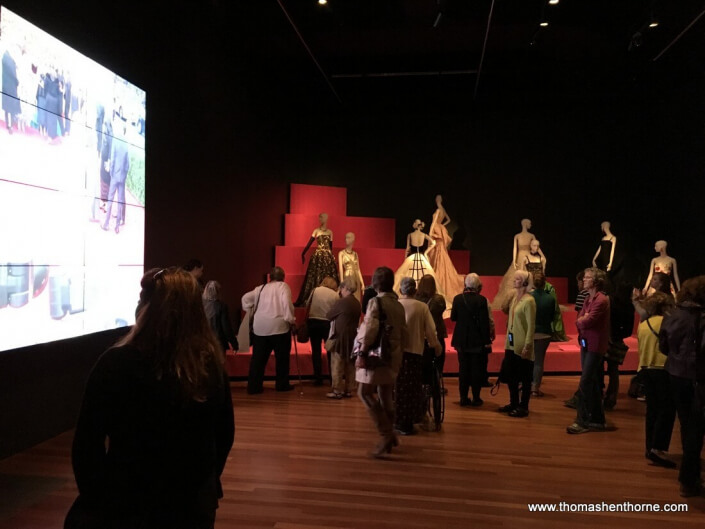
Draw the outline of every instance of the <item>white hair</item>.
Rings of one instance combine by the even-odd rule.
[[[465,276],[464,283],[466,288],[474,290],[479,291],[482,286],[482,283],[478,274],[474,273],[470,273]]]

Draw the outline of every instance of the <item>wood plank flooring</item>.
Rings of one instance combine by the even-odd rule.
[[[621,528],[668,527],[702,527],[705,522],[705,497],[683,499],[678,496],[677,471],[651,466],[644,457],[643,442],[644,404],[624,395],[629,377],[624,376],[617,408],[607,415],[614,431],[569,436],[564,428],[573,421],[574,411],[561,406],[577,386],[577,377],[545,377],[544,384],[545,397],[531,400],[531,417],[519,420],[496,413],[497,407],[509,401],[505,386],[495,398],[483,389],[485,404],[482,408],[460,408],[457,404],[457,379],[445,379],[450,389],[444,431],[401,438],[401,445],[387,460],[373,460],[366,455],[377,441],[370,419],[357,398],[338,401],[325,399],[326,388],[316,388],[305,382],[302,395],[295,391],[284,394],[274,392],[272,382],[266,382],[264,395],[247,396],[244,382],[232,383],[237,427],[235,443],[223,476],[224,495],[215,527],[298,529],[309,528],[490,528],[617,527]],[[63,527],[63,518],[76,494],[70,463],[71,431],[0,462],[0,529],[56,529]],[[597,513],[529,512],[528,503],[556,503],[579,503],[686,504],[688,512],[603,512]],[[677,424],[670,449],[675,460],[680,462],[680,438]]]

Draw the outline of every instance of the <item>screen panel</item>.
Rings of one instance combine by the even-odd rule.
[[[0,37],[2,110],[0,114],[0,330],[0,351],[96,332],[134,323],[144,252],[146,92],[69,47],[2,6],[0,10]]]

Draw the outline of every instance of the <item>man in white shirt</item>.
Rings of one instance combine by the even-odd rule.
[[[245,294],[242,298],[242,306],[244,310],[254,309],[253,334],[253,351],[249,369],[247,394],[255,394],[262,393],[265,368],[272,350],[274,351],[276,366],[276,391],[289,391],[295,388],[289,382],[289,371],[291,344],[291,329],[295,323],[295,317],[290,288],[284,281],[285,273],[281,267],[275,266],[270,273],[270,282],[257,287],[252,291]]]

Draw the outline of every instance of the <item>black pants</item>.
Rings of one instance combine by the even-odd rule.
[[[702,410],[695,397],[695,386],[693,380],[670,375],[670,382],[681,428],[681,436],[683,456],[679,474],[679,483],[689,487],[699,487],[701,465],[700,456],[703,445],[703,436],[705,432],[705,427]]]
[[[608,384],[605,391],[604,398],[604,402],[605,406],[612,408],[616,405],[619,388],[619,364],[617,361],[608,359],[605,358],[606,370],[605,370],[608,376]],[[604,374],[602,379],[604,380]],[[604,387],[604,382],[602,384]]]
[[[307,322],[308,327],[312,353],[312,360],[315,380],[320,381],[322,378],[322,343],[328,338],[330,331],[330,323],[328,320],[308,319]]]
[[[663,369],[641,369],[640,374],[640,379],[644,385],[646,396],[645,443],[646,453],[652,449],[668,451],[674,426],[676,410],[669,382],[669,374]]]
[[[578,390],[577,415],[576,422],[584,427],[588,427],[590,423],[605,424],[605,419],[601,389],[600,387],[603,365],[603,359],[601,354],[585,351],[583,355],[583,361],[582,372]]]
[[[255,393],[262,390],[265,368],[269,359],[271,352],[274,351],[276,366],[276,389],[280,390],[289,387],[290,354],[291,348],[291,334],[288,332],[280,334],[267,336],[253,335],[253,351],[249,369],[247,392],[251,393]]]
[[[479,398],[481,389],[486,379],[485,363],[486,353],[482,352],[477,352],[459,351],[458,355],[459,369],[459,390],[461,402],[468,398],[469,388],[472,388],[472,399],[475,400]]]
[[[508,360],[510,368],[509,376],[510,380],[507,383],[510,395],[510,405],[514,408],[520,407],[528,411],[531,392],[531,387],[533,376],[534,361],[530,360],[524,359],[511,350],[505,350],[505,356]],[[521,395],[520,392],[520,385],[521,387]]]

